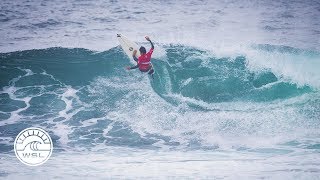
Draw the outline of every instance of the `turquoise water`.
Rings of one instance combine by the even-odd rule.
[[[119,170],[109,173],[110,177],[118,176],[117,172],[127,168],[134,168],[136,161],[143,164],[146,169],[160,166],[157,172],[147,171],[140,173],[153,178],[158,172],[160,177],[169,177],[165,172],[168,167],[177,167],[177,177],[221,177],[238,178],[229,172],[235,165],[254,173],[240,172],[239,177],[268,177],[271,172],[280,177],[288,173],[290,178],[299,177],[316,177],[319,172],[314,158],[319,158],[319,92],[317,88],[307,84],[295,83],[270,69],[264,68],[252,68],[254,61],[249,59],[249,55],[217,58],[214,54],[199,49],[178,45],[160,47],[166,52],[164,56],[152,59],[156,72],[154,80],[137,71],[126,71],[124,67],[129,64],[129,60],[119,46],[103,52],[95,52],[84,49],[51,48],[47,49],[23,51],[1,54],[1,122],[1,152],[6,154],[4,164],[15,163],[12,169],[4,168],[3,176],[18,178],[28,174],[28,170],[18,173],[14,169],[20,165],[12,154],[12,144],[16,135],[25,128],[34,126],[43,128],[49,132],[54,143],[54,155],[43,171],[50,171],[50,167],[65,167],[64,162],[77,164],[79,153],[89,167],[102,172],[101,166],[109,163],[108,159],[113,158],[123,165],[110,165],[108,171],[114,168]],[[287,56],[303,56],[311,62],[319,58],[319,54],[315,52],[299,51],[273,46],[252,47],[252,51],[263,55],[280,53]],[[222,174],[212,172],[208,166],[220,166],[226,164]],[[188,176],[183,176],[183,172],[190,168],[189,163],[195,161],[199,170],[187,172]],[[135,163],[123,164],[126,158],[132,158]],[[141,177],[129,171],[124,176]],[[155,165],[154,158],[167,165]],[[56,177],[77,177],[74,173]],[[248,161],[257,164],[260,168],[251,167]],[[114,152],[113,148],[119,149],[119,154]],[[284,161],[288,161],[288,165],[283,165]],[[229,161],[236,164],[230,166]],[[87,160],[87,156],[94,156]],[[268,169],[268,163],[272,168]]]

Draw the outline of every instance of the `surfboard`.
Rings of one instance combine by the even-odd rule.
[[[120,45],[129,58],[131,63],[135,64],[136,66],[137,62],[135,61],[134,60],[132,56],[134,50],[137,50],[136,57],[138,58],[140,56],[139,47],[136,43],[130,40],[125,36],[121,34],[117,34],[117,38],[120,44]]]
[[[135,65],[138,63],[133,59],[132,54],[133,56],[133,51],[136,50],[137,50],[136,56],[137,58],[140,57],[140,53],[139,50],[140,46],[134,42],[130,40],[125,36],[121,34],[117,34],[117,38],[120,44],[120,45],[129,58],[131,63]],[[151,65],[152,67],[153,65],[150,61]],[[152,76],[155,72],[155,69],[153,73]]]

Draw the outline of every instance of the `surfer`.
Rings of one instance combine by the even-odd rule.
[[[137,50],[134,50],[132,55],[134,60],[137,62],[137,65],[132,67],[127,67],[127,71],[128,70],[139,68],[140,71],[143,72],[148,72],[149,76],[150,74],[153,79],[154,70],[151,63],[151,56],[153,52],[154,48],[154,46],[152,42],[148,36],[146,36],[145,39],[150,42],[151,46],[151,49],[147,52],[146,53],[146,48],[142,46],[139,49],[141,56],[137,58],[136,56]]]

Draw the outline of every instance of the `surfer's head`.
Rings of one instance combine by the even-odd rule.
[[[141,46],[139,50],[140,52],[140,54],[146,54],[146,50],[145,47]]]

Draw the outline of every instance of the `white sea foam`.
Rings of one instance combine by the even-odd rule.
[[[203,146],[214,147],[225,150],[235,149],[245,147],[255,148],[264,147],[276,147],[276,144],[296,139],[303,138],[306,134],[304,129],[312,130],[302,114],[299,113],[293,104],[305,103],[308,97],[297,97],[284,100],[272,101],[268,103],[264,102],[235,102],[209,103],[180,95],[169,93],[164,96],[177,101],[179,105],[175,106],[166,101],[155,93],[151,86],[141,86],[141,84],[149,84],[148,78],[142,78],[137,75],[127,79],[131,84],[126,84],[121,80],[117,78],[99,78],[90,85],[90,93],[100,96],[96,103],[107,101],[110,95],[105,93],[109,88],[115,88],[120,89],[126,92],[119,100],[116,104],[116,108],[100,107],[107,115],[106,118],[117,122],[122,122],[129,125],[131,129],[142,137],[148,134],[156,134],[167,137],[170,137],[170,141],[179,143],[180,148],[185,148],[192,145],[195,141]],[[187,104],[192,104],[206,109],[210,111],[198,111],[192,110]],[[164,141],[158,141],[155,145],[164,149],[168,148]],[[132,79],[141,79],[137,82]]]

